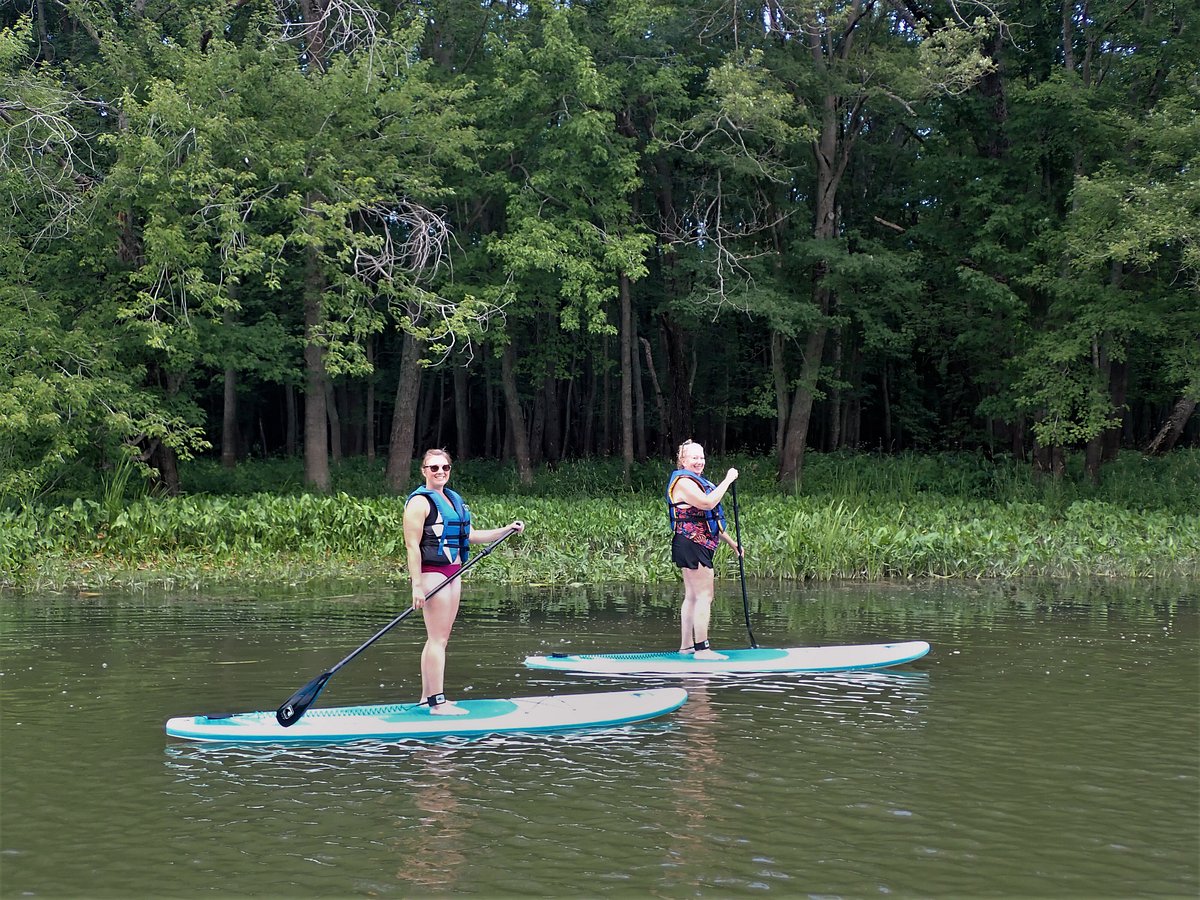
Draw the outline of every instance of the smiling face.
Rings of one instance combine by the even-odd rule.
[[[690,441],[681,446],[678,456],[678,463],[680,467],[696,474],[702,474],[705,466],[705,455],[704,448],[697,443]]]
[[[437,450],[431,450],[426,453],[422,463],[422,469],[426,482],[426,486],[432,490],[438,490],[444,487],[449,479],[451,468],[451,461],[449,456],[445,451]]]

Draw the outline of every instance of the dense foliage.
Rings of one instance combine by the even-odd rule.
[[[0,10],[0,253],[0,503],[20,507],[94,477],[121,477],[128,458],[172,494],[196,479],[186,460],[220,454],[223,463],[304,454],[300,484],[328,493],[340,459],[387,454],[378,490],[407,486],[413,452],[430,445],[516,463],[516,481],[528,489],[542,464],[616,455],[615,483],[634,484],[638,466],[690,436],[723,453],[771,454],[770,479],[795,492],[807,450],[987,450],[1061,473],[1075,450],[1092,478],[1126,446],[1159,451],[1200,441],[1194,406],[1200,397],[1200,9],[1190,0],[1002,1],[952,0],[609,0],[402,4],[386,0],[111,0],[66,5],[18,0]]]
[[[739,529],[748,551],[744,565],[750,577],[793,579],[952,577],[1200,575],[1200,518],[1197,496],[1178,491],[1178,484],[1200,481],[1200,451],[1178,451],[1163,461],[1124,454],[1096,485],[1081,470],[1060,479],[1030,477],[1027,468],[1008,463],[992,466],[965,454],[872,460],[859,456],[811,456],[810,491],[801,497],[781,493],[773,481],[774,460],[746,458],[733,460],[744,473],[737,506],[726,504],[730,527]],[[288,472],[276,464],[246,464],[233,474],[215,465],[200,471],[197,494],[167,499],[125,496],[129,487],[110,482],[105,493],[65,505],[0,512],[0,586],[94,588],[114,581],[187,587],[224,579],[262,579],[283,585],[331,575],[403,578],[402,500],[379,491],[379,475],[353,465],[337,472],[340,491],[329,497],[300,490],[300,469],[294,462]],[[679,577],[670,560],[659,469],[638,469],[639,488],[622,490],[614,477],[621,464],[609,462],[538,474],[534,490],[519,489],[513,468],[475,462],[464,465],[460,484],[481,526],[522,518],[529,530],[472,572],[473,579],[545,584],[664,581]],[[718,553],[718,575],[737,578],[736,559],[726,552]],[[242,476],[254,472],[257,490]]]

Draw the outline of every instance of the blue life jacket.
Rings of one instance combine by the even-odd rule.
[[[666,490],[666,501],[670,528],[674,533],[677,520],[700,521],[706,522],[711,536],[715,539],[725,528],[726,523],[722,505],[718,504],[713,510],[695,510],[691,515],[681,515],[675,507],[688,505],[684,502],[674,503],[671,498],[671,491],[680,477],[687,477],[693,479],[700,485],[706,494],[716,489],[716,485],[702,476],[685,469],[675,469],[669,477]]]
[[[420,544],[422,562],[443,565],[466,562],[469,554],[469,536],[471,528],[471,514],[460,495],[448,488],[444,488],[445,496],[424,486],[415,489],[405,502],[420,494],[430,500],[430,510],[426,517]],[[443,527],[441,536],[437,535],[434,528],[440,514]]]

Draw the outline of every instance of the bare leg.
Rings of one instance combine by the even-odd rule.
[[[427,601],[422,612],[427,634],[427,639],[421,655],[422,701],[444,691],[444,672],[447,645],[460,603],[461,582],[456,579]],[[423,585],[428,593],[445,579],[437,573],[422,573]],[[452,714],[460,710],[453,704],[446,702],[433,711]]]
[[[701,566],[694,570],[683,569],[685,585],[685,601],[681,616],[684,629],[690,627],[693,638],[693,645],[707,643],[715,585],[715,574],[713,569]],[[724,660],[729,658],[708,648],[695,650],[694,658],[698,660]],[[688,599],[689,595],[691,599],[690,605]]]
[[[699,566],[695,569],[681,569],[685,590],[685,595],[681,611],[681,648],[691,648],[695,643],[707,640],[714,592],[714,569]]]

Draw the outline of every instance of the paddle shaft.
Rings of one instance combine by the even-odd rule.
[[[365,650],[390,630],[414,612],[416,608],[411,606],[378,631],[378,632],[330,669],[328,674],[332,675]],[[496,540],[487,545],[480,553],[472,558],[458,570],[447,577],[426,594],[426,600],[428,600],[491,552],[514,532],[510,530]]]
[[[737,493],[736,480],[731,485],[731,492],[733,508],[739,572],[746,626],[748,631],[751,648],[758,648],[751,626],[745,575],[743,551],[740,534],[740,520]]]
[[[276,712],[276,720],[284,727],[288,727],[296,722],[316,699],[326,683],[334,674],[364,651],[394,627],[415,612],[415,607],[410,606],[329,670],[321,674],[294,693]],[[472,558],[457,571],[447,577],[426,594],[426,601],[480,560],[491,553],[496,547],[515,532],[509,529],[502,536],[485,546],[481,552]]]

